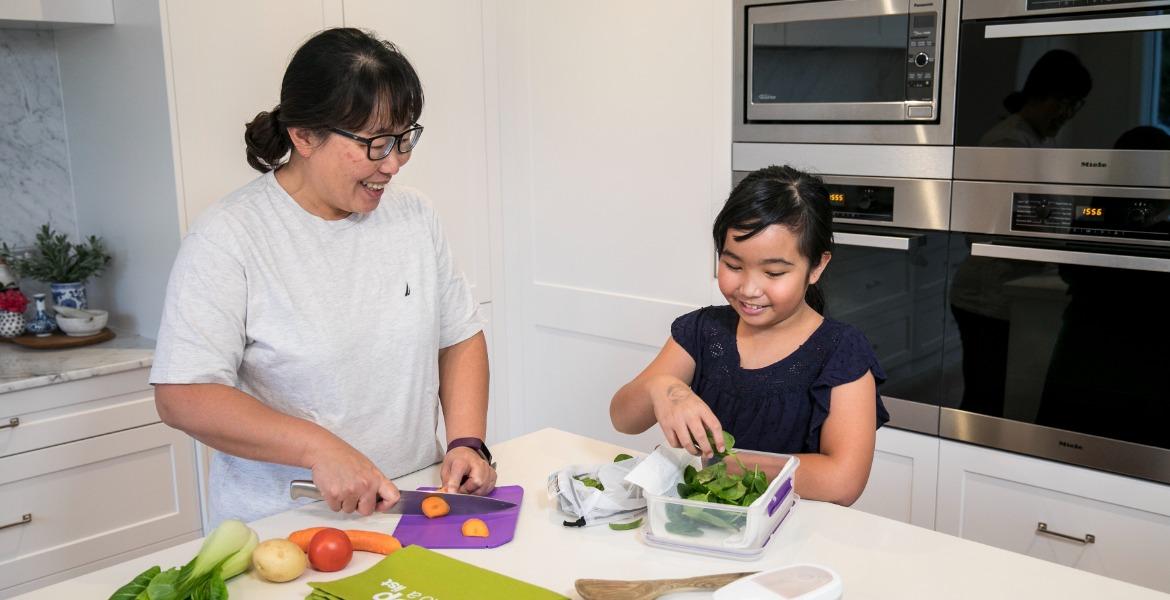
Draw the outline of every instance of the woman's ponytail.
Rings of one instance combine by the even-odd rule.
[[[266,173],[275,169],[282,165],[285,157],[291,149],[291,143],[279,119],[279,106],[270,112],[261,111],[253,120],[247,124],[245,130],[246,156],[248,164],[253,168],[262,173]]]

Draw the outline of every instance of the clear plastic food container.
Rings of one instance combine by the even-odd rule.
[[[754,467],[753,456],[767,456],[786,459],[786,464],[757,499],[746,507],[702,501],[687,500],[678,496],[677,485],[664,495],[647,494],[647,520],[642,533],[647,544],[670,549],[742,560],[754,560],[762,555],[764,547],[792,509],[798,498],[793,488],[793,477],[799,464],[797,456],[745,451],[738,455],[749,469]],[[683,480],[680,472],[679,483]]]

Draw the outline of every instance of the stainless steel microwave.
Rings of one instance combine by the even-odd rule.
[[[741,142],[883,143],[948,145],[952,140],[953,73],[959,10],[958,0],[734,0],[734,140]]]

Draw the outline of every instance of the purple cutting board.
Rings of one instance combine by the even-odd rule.
[[[491,548],[500,546],[509,542],[513,539],[524,491],[520,485],[496,487],[488,497],[515,503],[515,508],[482,515],[449,515],[432,519],[419,515],[406,515],[402,516],[393,534],[404,547],[413,544],[429,549],[444,548]],[[462,523],[472,517],[482,519],[490,530],[487,538],[463,536],[461,531]],[[437,489],[433,487],[419,487],[419,491],[431,491]]]

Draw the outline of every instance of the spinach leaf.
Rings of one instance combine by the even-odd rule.
[[[642,525],[642,520],[643,519],[639,518],[634,521],[626,523],[610,523],[609,526],[610,529],[619,531],[635,529]]]
[[[573,478],[582,482],[585,486],[597,489],[604,492],[604,486],[598,480],[587,475],[578,475]]]
[[[634,458],[627,454],[621,453],[615,457],[613,462],[620,462]]]

